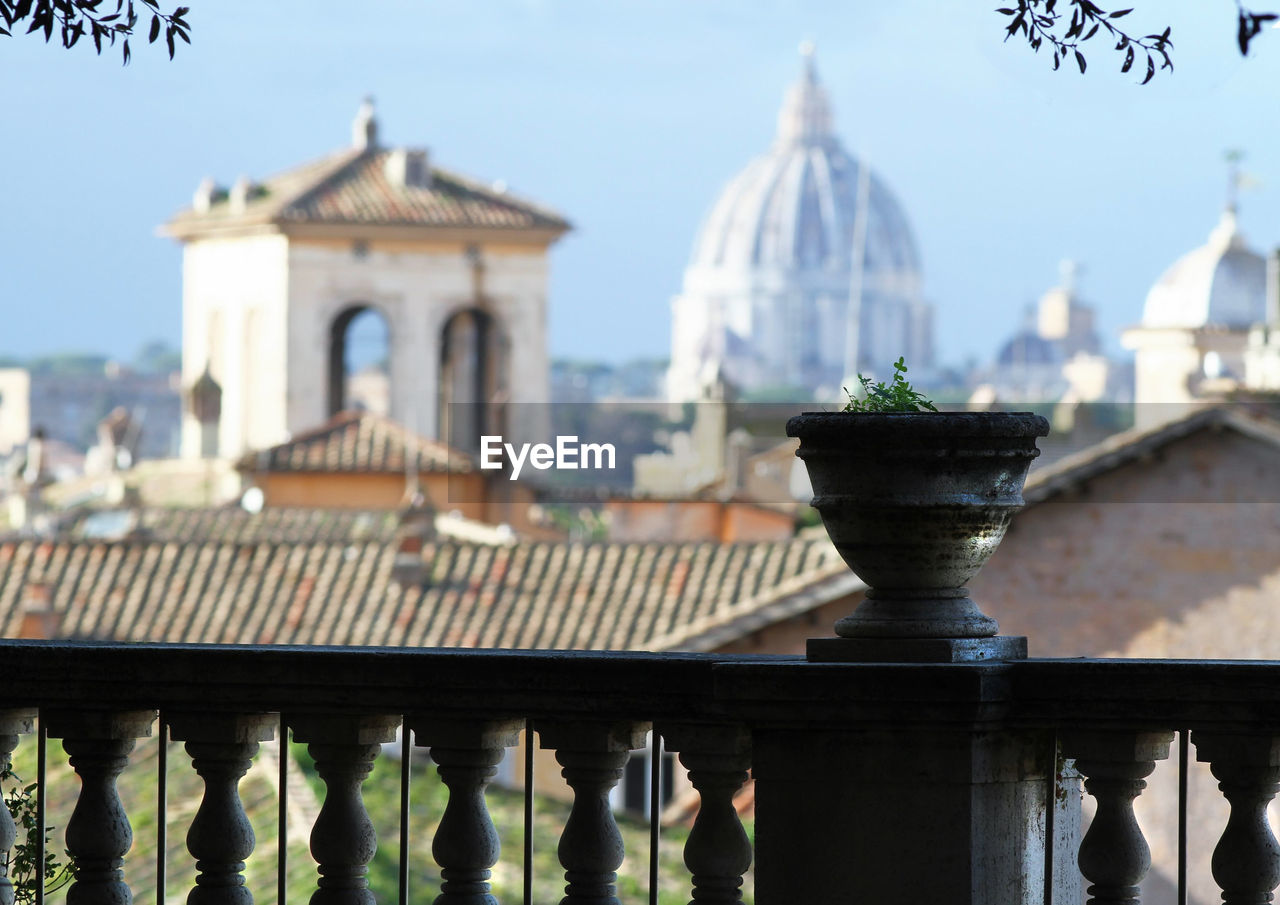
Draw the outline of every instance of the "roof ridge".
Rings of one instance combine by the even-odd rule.
[[[1028,478],[1023,494],[1028,505],[1041,502],[1063,491],[1070,485],[1127,463],[1141,454],[1187,436],[1202,428],[1216,424],[1226,426],[1260,440],[1280,445],[1280,425],[1270,416],[1264,413],[1246,415],[1223,403],[1200,405],[1181,415],[1148,427],[1136,427],[1113,435],[1063,458]]]
[[[316,470],[313,461],[297,465],[284,461],[294,453],[311,445],[328,443],[354,428],[358,439],[362,430],[371,434],[367,439],[372,446],[397,447],[396,452],[407,459],[411,445],[415,448],[421,467],[444,464],[447,468],[468,471],[475,466],[474,460],[469,454],[442,441],[425,435],[386,415],[359,409],[347,409],[333,415],[320,425],[303,431],[280,443],[244,454],[236,461],[239,469],[257,469],[262,462],[269,469],[277,466],[286,470]],[[344,469],[331,463],[320,470]],[[361,452],[357,449],[354,454],[358,460]]]
[[[787,601],[796,600],[795,613],[803,612],[828,601],[818,593],[819,586],[830,582],[835,596],[841,596],[847,591],[865,588],[865,583],[837,556],[809,571],[801,572],[769,586],[764,593],[748,596],[722,609],[715,609],[702,618],[694,620],[664,635],[653,637],[649,642],[652,649],[663,650],[694,642],[702,649],[706,649],[706,643],[714,643],[717,631],[745,619],[755,618],[768,622],[773,611],[779,608],[788,609]],[[698,643],[705,636],[706,642]]]
[[[271,219],[287,219],[287,211],[312,196],[341,174],[346,169],[363,157],[377,152],[373,149],[343,148],[326,157],[318,159],[313,165],[320,166],[331,158],[333,163],[323,171],[320,176],[305,184],[288,198],[281,200],[274,208]],[[296,167],[281,174],[282,176],[302,167]]]
[[[522,208],[567,227],[573,226],[565,217],[550,207],[504,188],[501,192],[494,190],[491,185],[486,185],[478,180],[448,168],[437,166],[433,164],[430,168],[433,176],[438,176],[467,190],[475,192],[493,201],[511,208]]]

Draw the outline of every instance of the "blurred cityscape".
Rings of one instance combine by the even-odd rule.
[[[910,214],[874,166],[843,143],[812,45],[804,44],[795,82],[784,90],[773,141],[724,185],[701,225],[672,308],[671,357],[620,362],[549,356],[547,259],[571,222],[555,210],[441,166],[423,149],[384,145],[374,104],[367,99],[352,120],[350,147],[260,181],[200,182],[190,204],[162,227],[184,249],[182,349],[139,335],[139,353],[128,363],[88,354],[4,360],[0,373],[0,436],[11,531],[28,532],[66,507],[93,506],[122,494],[161,504],[222,504],[261,487],[250,462],[362,412],[409,436],[475,455],[482,433],[534,437],[546,428],[573,424],[596,439],[623,438],[624,465],[602,479],[611,495],[742,494],[733,459],[766,454],[782,440],[779,428],[752,431],[749,406],[782,403],[838,408],[860,375],[884,380],[904,356],[913,382],[940,404],[971,409],[1032,408],[1051,415],[1056,428],[1039,466],[1126,429],[1153,427],[1207,403],[1265,401],[1280,389],[1276,258],[1251,245],[1237,225],[1240,154],[1229,154],[1228,193],[1201,247],[1168,250],[1168,268],[1151,287],[1139,321],[1117,336],[1101,336],[1086,263],[1064,260],[1036,302],[1022,310],[1012,300],[994,358],[961,364],[948,360],[946,336],[938,336]],[[765,493],[763,504],[804,503],[803,481],[789,494]],[[525,403],[552,404],[537,416]]]
[[[803,654],[808,636],[826,633],[866,592],[824,535],[785,420],[803,409],[840,409],[863,380],[890,381],[902,359],[911,383],[945,410],[1039,412],[1053,425],[1025,489],[1027,508],[972,590],[1008,633],[1031,636],[1035,653],[1056,656],[1280,657],[1280,544],[1280,248],[1280,232],[1251,239],[1241,232],[1241,155],[1226,154],[1226,191],[1217,210],[1185,210],[1205,238],[1195,247],[1168,247],[1136,321],[1112,336],[1099,325],[1119,292],[1067,254],[1034,299],[1004,298],[989,360],[960,360],[939,321],[952,287],[933,281],[903,191],[845,139],[813,45],[805,43],[778,108],[757,111],[774,133],[751,161],[724,160],[725,183],[705,186],[709,204],[672,297],[669,356],[610,360],[588,347],[553,356],[547,323],[558,302],[548,275],[562,239],[583,225],[532,186],[533,198],[420,146],[390,142],[373,98],[353,105],[349,141],[272,175],[201,181],[160,232],[182,248],[181,343],[172,346],[139,322],[132,360],[77,354],[0,358],[0,632],[14,638]],[[650,763],[662,753],[652,748],[628,766],[617,804],[643,811]],[[699,806],[679,772],[660,794],[685,814]],[[1192,902],[1214,900],[1208,880],[1192,888]],[[1167,882],[1171,866],[1160,861],[1150,882]],[[499,782],[523,783],[507,761]]]

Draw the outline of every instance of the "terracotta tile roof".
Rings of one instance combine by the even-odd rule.
[[[468,455],[439,442],[413,433],[395,421],[366,411],[346,411],[338,414],[319,427],[301,434],[282,444],[244,455],[236,465],[240,470],[259,472],[346,472],[403,473],[415,447],[421,472],[465,473],[473,471],[474,463]]]
[[[848,571],[826,539],[732,544],[540,542],[501,546],[439,540],[423,545],[424,581],[403,587],[391,578],[397,544],[385,541],[244,543],[155,539],[111,542],[16,540],[0,542],[0,631],[11,638],[18,632],[27,583],[47,583],[62,636],[138,641],[641,650],[701,649],[694,639],[772,607],[783,613],[788,599],[807,594],[812,606],[847,594]]]
[[[396,512],[383,510],[371,511],[293,507],[267,507],[259,513],[250,513],[237,505],[214,508],[147,508],[137,513],[134,528],[153,540],[186,540],[197,537],[203,541],[230,543],[281,542],[294,543],[379,541],[390,542],[396,538],[400,518]],[[73,537],[81,536],[73,526],[68,533]]]
[[[446,170],[432,168],[429,185],[396,185],[386,175],[387,158],[394,152],[387,149],[356,150],[347,149],[270,177],[254,187],[242,209],[236,211],[224,193],[218,193],[207,213],[185,208],[166,224],[165,231],[180,238],[220,229],[269,224],[325,224],[427,227],[457,229],[541,230],[559,234],[570,229],[570,224],[556,212],[504,191],[498,191]]]
[[[1205,430],[1229,429],[1251,438],[1280,448],[1280,422],[1262,411],[1243,404],[1221,404],[1196,409],[1182,416],[1152,427],[1125,431],[1031,473],[1027,481],[1023,495],[1028,505],[1051,499],[1111,470],[1153,454],[1169,444]]]

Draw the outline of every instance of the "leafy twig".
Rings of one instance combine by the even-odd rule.
[[[131,58],[130,39],[141,21],[149,15],[148,43],[155,43],[163,33],[170,60],[174,57],[177,39],[190,45],[190,26],[186,19],[189,8],[181,5],[168,14],[161,10],[158,0],[105,0],[0,0],[0,35],[10,36],[15,25],[27,23],[26,33],[43,32],[46,43],[51,41],[56,29],[62,47],[69,49],[87,34],[93,42],[96,52],[101,55],[104,43],[112,47],[121,38],[123,63],[127,65]]]
[[[1146,62],[1145,75],[1140,84],[1146,84],[1154,77],[1159,59],[1159,69],[1174,69],[1170,53],[1173,47],[1170,26],[1161,33],[1134,37],[1115,22],[1132,12],[1132,8],[1106,11],[1090,0],[1067,0],[1070,16],[1065,32],[1059,33],[1066,15],[1058,6],[1058,0],[1017,0],[1017,8],[1001,8],[996,11],[1012,18],[1006,28],[1006,41],[1021,32],[1036,53],[1045,42],[1053,48],[1053,69],[1059,69],[1063,61],[1073,58],[1081,73],[1085,72],[1087,64],[1081,45],[1102,33],[1116,41],[1114,50],[1124,54],[1120,72],[1130,72],[1139,53],[1144,54]]]

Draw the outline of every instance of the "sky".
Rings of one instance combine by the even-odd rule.
[[[1057,282],[1062,258],[1081,262],[1080,295],[1096,306],[1106,345],[1117,351],[1119,330],[1139,319],[1146,290],[1177,257],[1204,242],[1225,204],[1225,149],[1241,148],[1252,186],[1241,193],[1240,220],[1246,238],[1259,250],[1280,245],[1280,33],[1264,32],[1247,60],[1234,45],[1235,4],[1227,0],[1139,0],[1123,23],[1142,35],[1171,25],[1176,69],[1141,87],[1104,41],[1088,47],[1089,72],[1053,72],[1048,57],[1004,36],[996,4],[961,0],[877,2],[798,0],[366,0],[359,4],[297,0],[191,0],[192,44],[170,61],[160,47],[135,42],[133,63],[122,68],[117,51],[65,50],[32,37],[0,38],[0,78],[7,87],[0,129],[0,355],[98,351],[127,360],[149,338],[180,342],[181,250],[155,228],[185,204],[203,176],[229,184],[242,174],[258,179],[345,146],[360,98],[373,95],[385,143],[429,148],[438,165],[489,181],[562,211],[575,227],[552,251],[550,330],[552,356],[616,361],[669,355],[670,309],[699,224],[724,184],[771,140],[784,89],[799,76],[798,43],[811,39],[844,145],[878,171],[899,198],[915,230],[942,361],[986,360],[1020,324],[1026,307]]]

